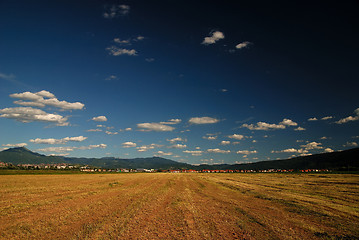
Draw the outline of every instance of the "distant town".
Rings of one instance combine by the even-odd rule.
[[[224,170],[210,169],[197,170],[191,169],[148,169],[142,168],[130,169],[126,168],[108,169],[89,166],[73,165],[65,163],[49,164],[20,164],[14,165],[10,163],[0,162],[0,168],[5,169],[33,170],[70,170],[84,172],[114,172],[123,173],[146,172],[158,172],[181,173],[257,173],[277,173],[284,172],[282,173],[301,172],[309,173],[320,172],[331,172],[327,169],[305,169],[301,170],[287,169],[276,169],[254,170],[238,170],[228,169]]]

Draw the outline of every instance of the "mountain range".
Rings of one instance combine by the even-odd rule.
[[[308,156],[304,156],[281,160],[259,161],[260,162],[238,164],[198,165],[192,165],[158,157],[127,159],[122,159],[113,157],[95,158],[76,158],[57,156],[47,156],[32,151],[24,147],[12,148],[0,152],[0,162],[11,163],[15,165],[20,164],[57,164],[61,163],[85,165],[110,169],[121,168],[136,169],[140,168],[155,169],[193,169],[197,170],[210,169],[226,170],[224,169],[251,170],[280,169],[292,169],[296,170],[307,169],[320,169],[343,170],[359,170],[359,148],[356,148],[337,152],[316,154]]]

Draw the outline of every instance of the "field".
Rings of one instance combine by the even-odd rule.
[[[6,239],[359,239],[359,175],[351,174],[220,174],[178,173],[137,173],[135,174],[80,174],[58,175],[0,175],[0,239]]]

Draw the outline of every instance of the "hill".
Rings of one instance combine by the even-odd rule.
[[[51,164],[62,163],[88,165],[96,167],[107,168],[123,168],[136,169],[140,168],[155,169],[194,169],[198,170],[209,169],[213,169],[226,170],[224,169],[251,170],[280,169],[292,169],[296,170],[307,169],[321,169],[344,170],[359,170],[359,148],[358,148],[330,153],[325,153],[299,157],[289,159],[279,160],[262,161],[253,163],[239,164],[203,165],[195,166],[190,164],[177,162],[175,161],[159,157],[127,159],[123,159],[111,157],[99,158],[75,158],[55,156],[48,156],[33,152],[23,146],[18,148],[12,148],[0,152],[0,161],[15,164]]]

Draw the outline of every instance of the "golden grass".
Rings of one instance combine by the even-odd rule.
[[[0,175],[0,239],[6,239],[342,239],[359,239],[359,176],[345,174],[203,174],[138,173],[134,174],[58,175]]]

